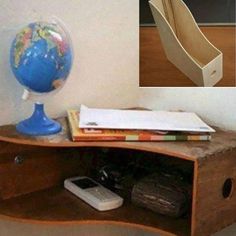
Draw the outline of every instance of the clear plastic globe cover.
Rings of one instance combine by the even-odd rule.
[[[54,17],[53,18],[30,23],[18,31],[11,45],[10,52],[10,62],[11,68],[18,82],[26,88],[33,96],[38,97],[41,95],[51,94],[56,92],[63,87],[70,73],[73,61],[73,49],[70,36],[63,23],[58,18]]]

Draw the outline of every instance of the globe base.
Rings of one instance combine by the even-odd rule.
[[[57,122],[47,117],[47,116],[44,111],[44,106],[45,105],[36,103],[34,111],[31,117],[18,123],[16,127],[16,130],[20,133],[27,135],[34,136],[42,136],[55,134],[61,131],[61,125]]]

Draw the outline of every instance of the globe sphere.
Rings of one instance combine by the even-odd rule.
[[[34,22],[25,27],[21,30],[19,32],[12,43],[10,51],[10,60],[11,68],[16,78],[22,86],[23,85],[27,90],[39,93],[48,93],[60,88],[64,85],[72,67],[73,54],[69,36],[63,28],[59,24],[43,22]]]

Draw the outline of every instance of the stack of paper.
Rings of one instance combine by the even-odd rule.
[[[89,128],[112,129],[130,129],[151,130],[174,131],[181,131],[204,132],[214,132],[216,131],[202,121],[195,113],[183,112],[154,111],[141,110],[125,110],[103,109],[94,109],[88,108],[82,105],[80,111],[80,117],[79,128]]]
[[[89,108],[83,105],[80,107],[80,112],[73,110],[68,111],[69,120],[72,133],[72,137],[74,141],[81,141],[88,140],[92,141],[105,140],[115,140],[138,141],[161,141],[192,140],[210,140],[210,133],[216,131],[202,121],[195,113],[183,112],[179,112],[136,110],[99,109]]]

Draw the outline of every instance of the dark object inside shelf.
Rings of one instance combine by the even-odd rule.
[[[144,178],[136,184],[134,186],[132,192],[132,202],[137,205],[151,210],[158,213],[168,216],[177,218],[186,215],[190,209],[191,203],[191,187],[188,183],[184,182],[180,175],[175,173],[162,172],[156,173]]]
[[[189,8],[198,23],[210,23],[212,24],[217,23],[215,24],[223,23],[227,24],[228,23],[236,23],[235,14],[235,0],[184,0],[184,1]],[[150,9],[148,2],[150,0],[140,0],[140,24],[154,24],[154,22]]]
[[[167,175],[172,175],[181,182],[183,182],[191,186],[193,182],[193,162],[165,155],[150,152],[111,148],[87,148],[73,149],[48,149],[48,154],[46,151],[38,154],[39,158],[35,153],[34,156],[35,158],[33,162],[25,162],[21,164],[21,168],[25,168],[24,165],[32,165],[33,170],[39,163],[45,163],[52,162],[46,169],[42,167],[39,171],[29,172],[29,173],[22,170],[21,176],[23,172],[26,179],[30,175],[35,179],[40,178],[43,174],[45,179],[48,179],[47,175],[52,172],[56,174],[59,173],[58,169],[63,168],[63,174],[59,174],[53,185],[61,184],[64,179],[75,176],[88,176],[115,192],[125,199],[126,204],[130,204],[130,202],[133,186],[146,177],[156,173],[163,173],[164,169]],[[4,199],[23,194],[23,192],[16,192],[12,195],[11,186],[9,183],[9,189],[5,188]],[[33,183],[25,193],[36,191],[35,186]],[[44,181],[45,187],[43,188],[49,188],[52,182]],[[38,190],[43,189],[42,185],[38,186]],[[58,164],[58,156],[62,155],[59,159],[61,164]],[[16,174],[12,170],[12,177]],[[54,150],[54,155],[51,150]],[[133,204],[130,205],[135,208]]]
[[[158,175],[157,185],[163,181],[167,188],[170,188],[168,194],[173,194],[173,198],[183,198],[176,201],[175,206],[171,206],[175,212],[171,213],[172,209],[169,209],[170,213],[166,210],[160,211],[160,213],[177,217],[184,215],[187,211],[189,201],[191,201],[189,196],[191,196],[193,176],[192,175],[192,164],[187,161],[182,160],[178,160],[171,158],[159,156],[144,152],[130,152],[131,158],[126,155],[122,156],[123,152],[114,152],[110,150],[106,154],[109,158],[104,157],[102,163],[105,165],[102,165],[93,172],[97,172],[93,177],[104,186],[116,192],[127,199],[130,199],[132,194],[132,190],[134,186],[139,186],[143,179],[145,180],[147,176],[154,176]],[[166,196],[166,202],[170,196],[163,195],[163,200]],[[165,188],[164,185],[160,185],[159,188]],[[161,194],[165,194],[162,191]]]

